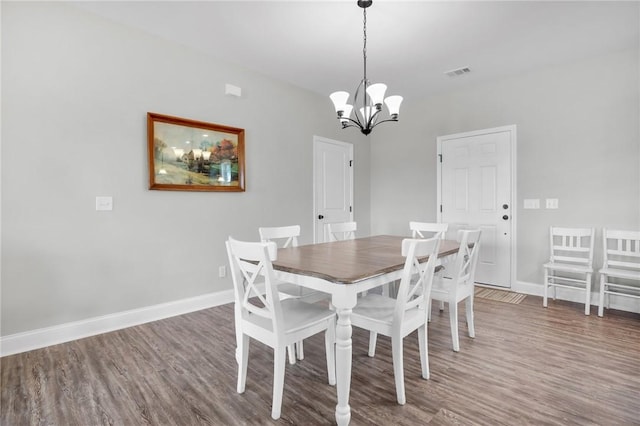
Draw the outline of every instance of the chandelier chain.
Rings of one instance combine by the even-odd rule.
[[[366,25],[367,21],[366,12],[366,8],[364,8],[363,11],[363,48],[364,70],[364,80],[366,83],[367,79],[367,71],[366,67],[367,63],[367,38]]]

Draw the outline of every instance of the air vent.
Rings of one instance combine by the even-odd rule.
[[[446,75],[450,77],[456,77],[464,75],[470,73],[471,71],[469,67],[460,67],[462,68],[455,69],[448,71],[445,72]]]

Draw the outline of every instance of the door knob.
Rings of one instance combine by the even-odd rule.
[[[509,208],[508,204],[503,204],[503,209],[508,209]]]
[[[318,214],[318,219],[320,219],[320,220],[324,218],[324,216],[320,214],[319,216]]]
[[[507,215],[503,215],[502,219],[504,220],[508,220],[509,218],[509,216]]]

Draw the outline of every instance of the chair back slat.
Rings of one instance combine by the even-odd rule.
[[[409,221],[409,227],[412,232],[412,238],[439,238],[444,239],[448,228],[448,223],[433,223]]]
[[[277,258],[277,245],[273,242],[247,242],[239,241],[229,237],[226,243],[234,289],[236,308],[240,309],[243,319],[252,314],[271,320],[273,329],[275,333],[281,332],[282,324],[282,310],[277,290],[277,281],[274,276],[272,261]],[[264,284],[264,291],[260,290]]]
[[[406,312],[419,306],[424,306],[430,297],[433,280],[434,271],[437,259],[437,255],[441,240],[440,238],[433,238],[429,239],[404,239],[402,245],[402,255],[406,257],[398,291],[394,313],[393,323],[399,327]],[[421,262],[419,261],[428,256],[428,260]],[[426,315],[427,309],[424,310]]]
[[[604,258],[603,267],[615,268],[629,270],[640,270],[640,231],[634,231],[612,230],[604,228],[603,231],[603,241],[604,245],[603,250]]]
[[[592,266],[593,262],[594,228],[574,228],[550,227],[550,262],[556,262]]]
[[[460,243],[460,247],[452,268],[452,278],[458,282],[473,282],[475,275],[475,271],[478,260],[478,255],[480,251],[480,236],[482,231],[478,229],[473,230],[464,230],[458,231],[458,240]]]
[[[357,222],[342,222],[340,223],[329,223],[327,226],[330,241],[350,240],[355,238],[355,233],[357,230]]]
[[[301,229],[299,225],[290,225],[292,226],[270,227],[261,227],[258,229],[261,241],[264,242],[275,242],[281,248],[294,247],[298,247],[298,238],[300,235]]]

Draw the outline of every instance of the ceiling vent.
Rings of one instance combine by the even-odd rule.
[[[448,71],[445,72],[446,75],[450,77],[456,77],[464,75],[470,73],[471,71],[469,67],[460,67],[462,68],[455,69]]]

